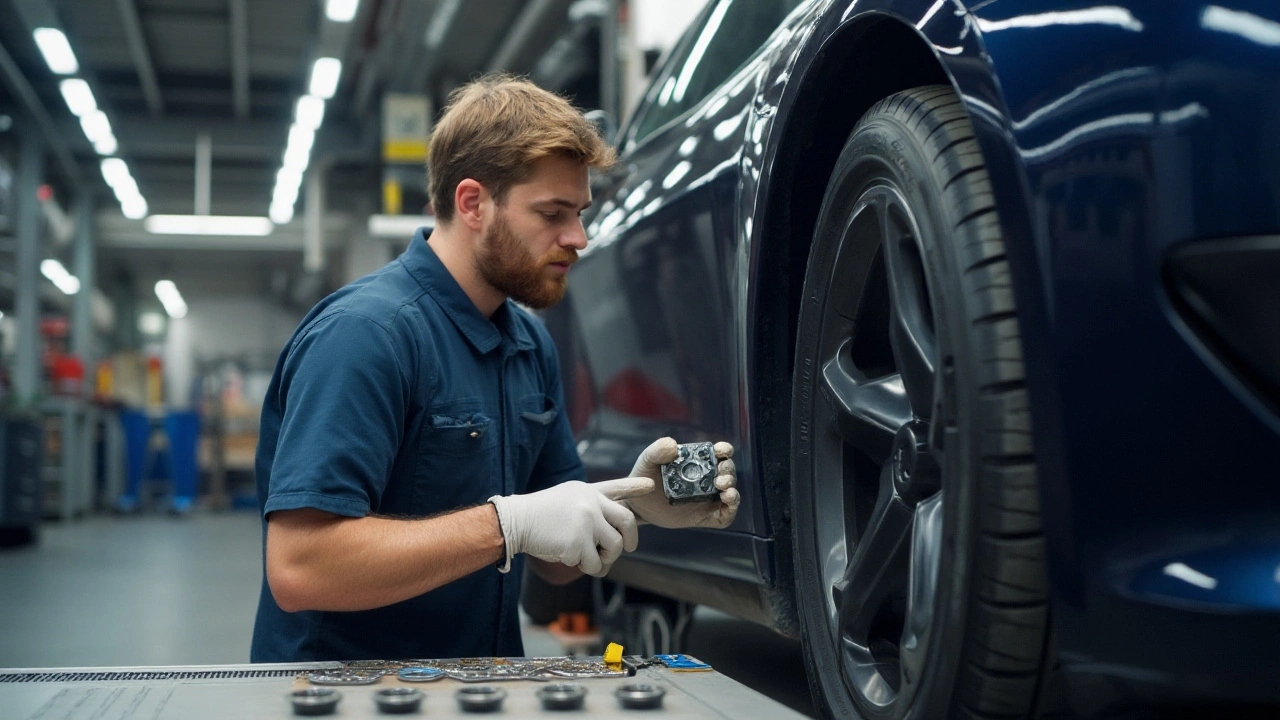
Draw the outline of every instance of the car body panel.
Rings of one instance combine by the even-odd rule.
[[[988,169],[1013,272],[1031,401],[1059,654],[1074,675],[1156,697],[1174,687],[1192,697],[1280,701],[1271,682],[1280,662],[1280,416],[1196,335],[1171,301],[1164,278],[1169,253],[1187,243],[1280,233],[1280,8],[1273,0],[1118,1],[1106,5],[1070,0],[823,0],[800,5],[757,54],[697,107],[641,141],[634,119],[624,134],[622,165],[597,183],[597,209],[585,219],[592,242],[571,275],[570,296],[578,342],[587,342],[594,408],[579,429],[587,471],[595,478],[621,475],[650,440],[671,433],[684,442],[727,439],[735,443],[743,506],[735,525],[720,533],[646,530],[635,560],[787,592],[785,506],[764,491],[761,387],[761,353],[791,352],[759,319],[770,312],[769,287],[780,282],[769,244],[808,239],[769,233],[787,222],[778,200],[797,179],[786,171],[815,93],[849,92],[868,80],[851,67],[833,79],[824,63],[836,52],[893,24],[909,31],[930,54],[967,107]],[[647,102],[659,92],[670,67],[660,70]]]

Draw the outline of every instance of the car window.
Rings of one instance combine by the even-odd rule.
[[[714,0],[713,6],[687,38],[665,74],[660,76],[661,86],[640,121],[635,137],[637,142],[693,107],[727,79],[754,53],[802,0]]]

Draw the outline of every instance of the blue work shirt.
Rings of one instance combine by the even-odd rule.
[[[418,231],[403,256],[325,298],[307,315],[279,357],[264,403],[256,461],[257,491],[265,536],[268,513],[308,507],[346,517],[385,516],[424,517],[486,502],[491,495],[526,493],[584,476],[567,418],[555,348],[544,326],[508,299],[491,318],[483,317]],[[276,604],[264,575],[251,653],[254,662],[502,656],[523,655],[517,609],[522,563],[520,557],[506,576],[491,566],[420,596],[387,607],[358,612],[284,611]]]

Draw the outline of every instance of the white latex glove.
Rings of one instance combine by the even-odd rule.
[[[562,563],[597,577],[604,576],[624,550],[633,551],[637,545],[636,521],[633,513],[618,501],[652,490],[652,482],[645,478],[624,478],[591,484],[578,481],[569,481],[541,491],[523,495],[495,496],[488,499],[496,508],[506,547],[505,563],[499,570],[509,572],[513,555],[522,552],[547,561]]]
[[[715,443],[714,450],[718,462],[715,486],[720,492],[720,502],[699,502],[673,505],[669,503],[662,489],[661,465],[674,461],[678,453],[678,443],[670,437],[664,437],[654,442],[642,452],[631,473],[632,478],[649,478],[655,483],[652,492],[626,499],[623,503],[633,511],[638,520],[667,528],[687,528],[692,527],[725,528],[734,520],[741,498],[736,488],[735,466],[732,460],[733,446],[726,442]]]

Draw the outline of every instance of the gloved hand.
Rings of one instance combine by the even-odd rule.
[[[512,557],[520,551],[544,560],[562,563],[597,577],[604,576],[624,550],[633,551],[637,545],[636,521],[633,513],[618,501],[652,490],[652,482],[644,478],[624,478],[591,484],[578,481],[569,481],[541,491],[523,495],[495,496],[488,499],[496,508],[506,547],[506,560],[500,571],[509,572]]]
[[[678,453],[678,443],[670,437],[664,437],[654,442],[642,452],[631,473],[632,478],[650,478],[654,484],[653,491],[624,500],[623,504],[633,511],[638,520],[667,528],[687,528],[691,527],[724,528],[733,522],[741,498],[735,487],[736,482],[735,467],[732,460],[733,446],[726,442],[715,443],[714,450],[718,461],[715,485],[720,492],[720,502],[705,502],[671,505],[662,490],[661,465],[674,461]]]

